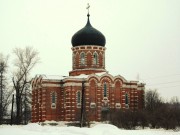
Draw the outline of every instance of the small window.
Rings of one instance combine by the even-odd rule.
[[[52,94],[52,103],[55,103],[56,96],[54,91]]]
[[[81,92],[79,90],[77,93],[77,108],[80,108],[81,106]]]
[[[125,95],[125,108],[128,109],[129,107],[129,98],[127,92]]]
[[[107,97],[107,85],[105,81],[104,86],[104,95],[103,93],[104,97]]]
[[[81,53],[81,65],[84,65],[85,63],[85,53]]]
[[[93,58],[93,64],[96,65],[98,64],[98,57],[97,53],[94,53]]]
[[[126,92],[125,97],[125,104],[128,105],[129,104],[128,95]]]
[[[77,103],[81,103],[81,92],[79,90],[77,93]]]
[[[54,91],[51,95],[51,108],[54,109],[56,108],[56,93]]]

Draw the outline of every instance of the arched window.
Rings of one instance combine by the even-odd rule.
[[[52,103],[57,103],[55,102],[56,98],[55,92],[53,92],[52,95]]]
[[[81,65],[84,65],[85,63],[85,53],[81,53],[81,55],[80,60],[81,58],[80,62],[81,60]]]
[[[104,97],[107,97],[107,85],[105,81],[104,86],[104,95],[103,93]]]
[[[52,104],[51,102],[51,108],[54,109],[56,108],[56,94],[57,93],[53,92],[51,94],[51,100]]]
[[[77,104],[81,104],[81,92],[79,90],[77,93]]]
[[[93,64],[96,65],[98,64],[98,56],[96,52],[95,52],[93,56]]]
[[[76,94],[77,98],[77,108],[81,108],[81,92],[79,90]]]
[[[127,106],[129,102],[128,98],[128,94],[126,92],[125,97],[125,103]]]

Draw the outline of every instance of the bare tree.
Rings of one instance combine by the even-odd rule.
[[[145,95],[145,107],[147,111],[152,112],[153,112],[160,106],[162,102],[158,92],[156,91],[158,90],[148,90]]]
[[[159,109],[162,105],[163,103],[160,97],[158,92],[156,91],[158,90],[148,90],[145,95],[145,109],[147,112],[148,116],[148,120],[151,125],[152,128],[155,128],[158,124],[159,121],[158,121],[160,118],[160,113]]]
[[[27,121],[31,119],[31,106],[32,92],[30,88],[30,84],[27,84],[27,85],[24,92],[23,91],[22,98],[22,115],[23,117],[22,118],[24,122],[24,124],[27,124],[29,122]]]
[[[0,54],[0,124],[2,124],[3,116],[7,114],[7,108],[10,102],[9,103],[9,98],[10,94],[7,89],[8,89],[7,84],[8,84],[7,81],[7,75],[6,77],[7,73],[6,75],[7,71],[7,66],[8,56],[4,57],[4,55],[2,54]]]
[[[171,101],[170,102],[171,106],[172,104],[172,108],[174,116],[174,121],[176,121],[176,126],[175,126],[179,131],[180,129],[180,114],[179,116],[180,112],[180,102],[178,98],[179,97],[172,97]]]
[[[140,126],[143,128],[147,126],[149,126],[152,128],[157,128],[172,129],[176,131],[179,131],[180,129],[180,103],[178,98],[177,97],[173,97],[170,102],[163,102],[160,97],[158,92],[155,90],[148,90],[146,93],[145,98],[146,108],[142,110],[135,111],[127,110],[123,110],[123,109],[112,113],[112,118],[111,116],[110,122],[118,127],[128,129],[134,129],[138,126],[139,127]]]
[[[3,111],[2,107],[3,99],[2,100],[3,94],[3,75],[5,67],[4,65],[4,61],[2,57],[2,56],[1,54],[0,65],[0,124],[2,124]]]
[[[180,102],[177,96],[175,96],[171,98],[170,103],[176,108],[178,108],[180,104]]]
[[[27,91],[29,88],[30,81],[31,79],[29,77],[30,73],[33,68],[39,61],[40,60],[38,56],[38,52],[31,47],[27,47],[23,49],[19,48],[15,48],[13,51],[14,55],[15,53],[16,58],[14,61],[15,70],[13,74],[13,78],[12,79],[14,88],[16,93],[15,92],[16,102],[16,124],[20,124],[22,122],[23,100],[22,102],[23,98],[26,102],[27,98],[26,99],[25,95],[27,96],[28,95]]]

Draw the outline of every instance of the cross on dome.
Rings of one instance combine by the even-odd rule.
[[[88,15],[89,13],[90,4],[88,2],[87,5],[86,9],[88,10]]]

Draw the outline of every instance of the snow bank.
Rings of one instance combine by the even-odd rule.
[[[154,130],[150,129],[140,130],[127,130],[119,129],[115,126],[108,124],[98,124],[91,128],[87,128],[71,127],[63,127],[46,125],[42,126],[36,123],[32,123],[24,126],[19,126],[1,125],[0,128],[0,135],[180,135],[180,131],[178,132],[174,132],[171,130],[165,131],[167,130]]]
[[[111,129],[115,130],[119,129],[115,126],[110,124],[98,124],[93,127],[91,128],[96,129]]]

